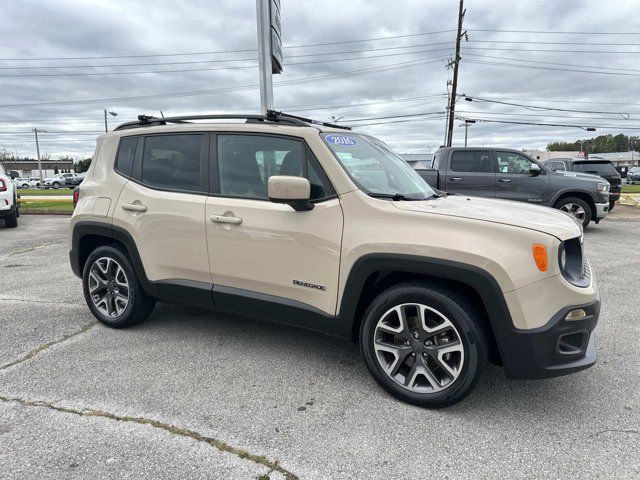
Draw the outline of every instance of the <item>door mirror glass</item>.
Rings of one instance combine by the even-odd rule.
[[[268,178],[268,194],[269,200],[275,203],[284,203],[289,205],[297,211],[304,211],[313,209],[314,205],[310,201],[310,193],[311,189],[309,180],[303,177],[280,175],[275,175]]]
[[[539,165],[535,163],[532,163],[530,169],[530,173],[532,176],[536,176],[540,173],[541,169]]]

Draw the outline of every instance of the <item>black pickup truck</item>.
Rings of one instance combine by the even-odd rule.
[[[593,220],[596,224],[609,213],[609,183],[596,175],[573,172],[555,172],[523,153],[516,150],[496,148],[461,148],[449,147],[438,150],[434,155],[431,169],[415,169],[431,186],[443,191],[467,195],[489,197],[533,203],[548,206],[562,210],[571,214],[581,222],[584,228]]]
[[[542,162],[545,167],[555,172],[571,171],[592,174],[602,177],[610,183],[610,194],[609,199],[610,205],[609,212],[613,209],[616,201],[620,200],[622,181],[621,175],[616,169],[611,161],[605,159],[594,157],[588,158],[560,158],[552,159]]]

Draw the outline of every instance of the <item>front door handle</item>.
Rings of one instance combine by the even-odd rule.
[[[503,178],[501,178],[497,181],[505,183],[510,182],[511,182],[511,179]]]
[[[121,205],[122,209],[124,210],[138,212],[146,212],[147,210],[147,206],[139,204],[128,204],[126,203]]]
[[[227,224],[240,225],[242,222],[242,218],[232,216],[216,215],[211,215],[210,219],[212,222],[219,223]]]
[[[451,177],[450,180],[453,181],[461,181],[462,179],[462,177]]]

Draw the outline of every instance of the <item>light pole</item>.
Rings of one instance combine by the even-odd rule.
[[[469,125],[475,123],[475,120],[473,120],[465,119],[463,124],[458,125],[460,126],[464,126],[465,128],[465,139],[464,144],[465,148],[467,147],[468,131],[468,129]]]
[[[107,113],[112,116],[115,117],[118,115],[117,113],[113,111],[109,111],[105,109],[104,110],[104,119],[105,133],[109,133],[108,132]]]
[[[42,172],[41,158],[39,146],[38,133],[45,133],[46,131],[35,127],[31,130],[34,132],[37,152],[37,157],[39,173],[40,185],[44,187],[44,178]]]

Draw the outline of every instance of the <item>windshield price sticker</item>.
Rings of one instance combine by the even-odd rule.
[[[327,135],[325,138],[328,143],[333,145],[346,146],[357,146],[358,143],[356,139],[351,137],[340,135]]]

